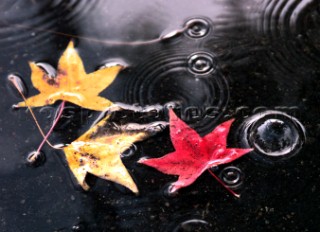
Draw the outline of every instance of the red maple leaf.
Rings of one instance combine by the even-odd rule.
[[[232,123],[234,119],[224,122],[217,127],[210,133],[203,137],[200,136],[196,131],[191,128],[184,122],[176,116],[172,109],[170,109],[170,136],[175,149],[175,151],[159,158],[141,159],[138,162],[150,166],[166,174],[179,176],[178,180],[172,184],[169,189],[170,193],[173,193],[179,189],[190,185],[206,170],[212,167],[231,162],[236,159],[251,151],[252,149],[227,148],[227,137]],[[234,195],[237,195],[229,189]],[[219,182],[223,184],[220,180]]]

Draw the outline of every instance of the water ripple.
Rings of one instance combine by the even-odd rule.
[[[223,113],[229,98],[229,91],[227,82],[224,76],[220,73],[219,69],[213,68],[209,68],[210,72],[204,75],[200,74],[196,74],[190,70],[190,66],[188,66],[188,59],[195,57],[194,53],[181,50],[169,50],[167,51],[162,51],[152,55],[144,61],[135,67],[136,71],[127,78],[122,89],[123,99],[128,103],[137,103],[141,105],[149,105],[158,103],[163,104],[170,101],[177,101],[181,102],[181,117],[201,133],[207,133],[216,126],[216,122]],[[206,62],[195,62],[198,68],[205,68]],[[208,53],[201,52],[197,55],[201,56]],[[210,116],[208,111],[210,109]],[[208,61],[214,61],[209,59]],[[217,64],[211,64],[214,66]]]
[[[9,51],[15,48],[29,45],[32,47],[36,46],[38,47],[52,39],[52,35],[59,35],[63,33],[63,28],[67,25],[71,27],[80,21],[87,14],[93,11],[93,8],[99,7],[99,0],[89,1],[91,2],[70,0],[70,1],[57,0],[53,1],[14,1],[6,4],[1,3],[0,8],[3,13],[0,17],[0,46],[1,50]]]
[[[320,60],[320,45],[319,40],[314,38],[319,38],[320,30],[320,26],[319,1],[313,0],[304,0],[300,1],[296,0],[266,0],[261,2],[261,4],[257,11],[259,16],[256,22],[256,26],[257,30],[265,35],[270,41],[271,45],[273,45],[271,54],[269,55],[272,63],[279,70],[290,73],[295,72],[297,66],[315,64],[319,64]]]

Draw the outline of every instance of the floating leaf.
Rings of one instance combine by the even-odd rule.
[[[153,167],[164,173],[171,175],[177,175],[179,176],[178,180],[171,185],[170,192],[172,193],[183,187],[185,187],[191,184],[206,170],[212,167],[231,162],[236,159],[251,151],[251,149],[247,149],[227,148],[227,137],[233,120],[230,120],[221,124],[210,133],[204,137],[200,137],[196,131],[191,128],[175,115],[174,111],[170,109],[170,134],[172,142],[176,151],[159,158],[145,159],[140,159],[139,162],[140,163]]]
[[[26,100],[26,102],[21,102],[16,105],[16,107],[25,107],[28,105],[32,107],[38,107],[53,104],[55,101],[60,100],[68,101],[85,108],[98,111],[103,111],[112,104],[112,102],[102,97],[98,96],[98,94],[110,85],[116,77],[119,72],[123,67],[119,65],[104,68],[89,74],[86,73],[82,61],[74,47],[73,41],[71,41],[61,57],[59,61],[57,73],[57,77],[52,77],[49,75],[34,62],[29,63],[31,70],[31,79],[34,87],[40,91],[40,94],[31,97]]]
[[[141,125],[141,124],[130,123],[125,125],[119,126],[109,122],[108,121],[109,115],[76,140],[66,147],[64,149],[68,164],[76,179],[83,189],[88,190],[90,186],[84,181],[88,172],[98,177],[118,183],[128,188],[134,193],[138,193],[138,189],[121,160],[120,155],[136,142],[141,141],[163,130],[168,123],[159,121],[154,123]]]

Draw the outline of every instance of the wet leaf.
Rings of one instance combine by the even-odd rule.
[[[189,127],[189,126],[176,116],[172,109],[170,112],[170,136],[175,149],[175,151],[159,158],[141,159],[138,162],[154,168],[166,174],[179,176],[178,180],[172,184],[169,191],[172,193],[183,187],[185,187],[191,184],[206,170],[212,167],[231,162],[236,159],[251,151],[250,149],[227,148],[227,137],[233,120],[230,120],[221,124],[210,133],[204,137],[200,137],[196,131]]]
[[[108,121],[109,115],[76,140],[66,147],[64,149],[67,161],[70,168],[76,178],[78,183],[86,190],[90,188],[84,180],[88,172],[98,177],[118,183],[128,188],[134,193],[138,193],[137,187],[121,160],[120,156],[137,141],[141,141],[163,130],[166,126],[168,122],[154,122],[150,124],[139,124],[131,123],[120,126]]]
[[[87,74],[84,68],[83,63],[77,52],[74,48],[73,42],[71,41],[61,57],[58,65],[57,76],[53,77],[49,75],[34,62],[29,63],[31,70],[31,79],[34,87],[40,91],[40,94],[28,98],[26,102],[21,102],[16,105],[16,107],[25,107],[28,105],[32,107],[38,107],[53,104],[55,101],[60,100],[68,101],[85,108],[98,111],[103,111],[112,104],[112,102],[102,97],[98,96],[98,94],[110,85],[116,77],[119,72],[123,67],[119,65],[104,68],[89,74]]]

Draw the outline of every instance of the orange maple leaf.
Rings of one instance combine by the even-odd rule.
[[[31,97],[26,100],[26,102],[19,102],[15,107],[25,107],[28,105],[32,107],[38,107],[52,104],[59,100],[67,101],[88,109],[99,111],[103,111],[113,103],[105,98],[99,96],[97,95],[112,83],[123,66],[119,65],[104,68],[88,74],[85,71],[83,63],[77,52],[74,48],[73,42],[71,41],[61,57],[58,64],[57,75],[55,78],[50,76],[34,62],[29,63],[32,72],[31,77],[33,86],[40,91],[40,94]]]

